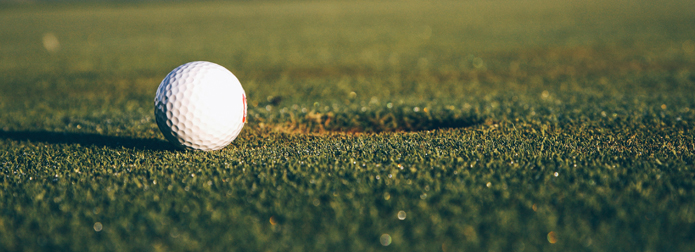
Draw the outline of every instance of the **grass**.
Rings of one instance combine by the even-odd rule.
[[[124,3],[2,4],[0,12],[0,140],[0,250],[7,251],[308,251],[374,251],[378,250],[449,251],[692,251],[695,247],[695,141],[693,134],[695,119],[695,4],[685,1],[565,1],[525,0],[517,1],[349,1]],[[239,77],[249,98],[249,120],[238,139],[225,149],[215,152],[178,151],[166,143],[153,120],[152,98],[161,79],[176,66],[195,59],[221,63]]]

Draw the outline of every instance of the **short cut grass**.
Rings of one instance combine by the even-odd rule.
[[[516,1],[261,1],[121,3],[0,4],[0,251],[372,251],[695,251],[695,41],[695,1],[578,1],[522,0]],[[153,95],[162,78],[176,66],[194,60],[212,61],[230,69],[242,82],[249,100],[248,122],[238,139],[220,152],[179,151],[165,141],[153,120]]]

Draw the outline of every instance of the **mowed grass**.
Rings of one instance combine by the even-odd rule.
[[[691,251],[695,249],[695,41],[695,2],[689,1],[500,1],[291,1],[77,4],[3,4],[0,8],[0,248],[4,251],[622,251]],[[219,152],[180,151],[165,142],[153,119],[153,96],[162,78],[177,65],[196,60],[212,61],[227,67],[239,77],[249,99],[249,121],[236,141]]]

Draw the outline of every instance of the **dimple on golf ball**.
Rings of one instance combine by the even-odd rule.
[[[166,139],[178,146],[187,149],[208,151],[221,149],[228,145],[238,136],[246,121],[247,106],[245,93],[238,79],[227,69],[217,64],[203,61],[196,61],[184,64],[171,71],[164,79],[157,90],[154,101],[154,112],[157,124]]]

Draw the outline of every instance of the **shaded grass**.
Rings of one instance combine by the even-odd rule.
[[[30,143],[65,144],[69,145],[74,144],[88,146],[102,147],[121,148],[143,149],[148,150],[174,150],[174,148],[166,142],[158,139],[142,139],[123,137],[106,136],[101,134],[81,133],[54,132],[36,131],[0,131],[0,138],[17,141],[26,141]]]

